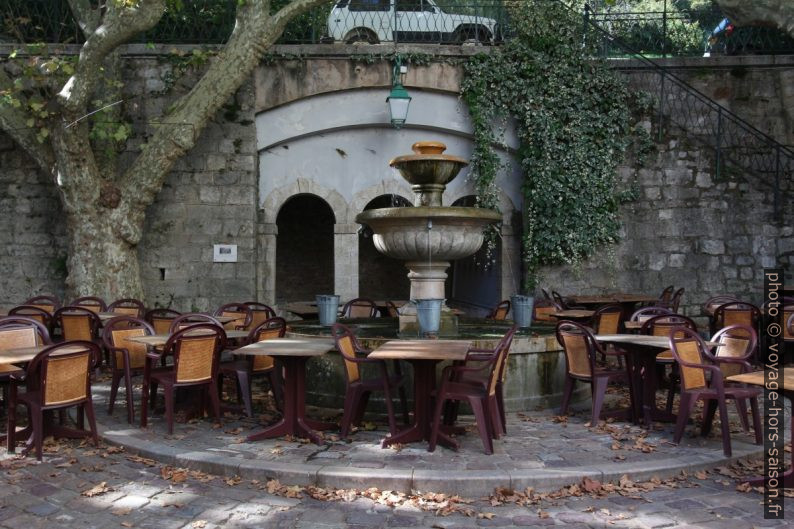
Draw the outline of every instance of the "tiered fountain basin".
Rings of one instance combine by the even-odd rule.
[[[505,391],[505,408],[510,411],[526,411],[556,407],[561,401],[565,369],[564,354],[554,335],[554,327],[550,325],[534,325],[528,329],[523,329],[515,335],[508,358]],[[345,383],[344,365],[340,354],[336,351],[310,360],[307,371],[307,403],[330,410],[342,409],[344,405]],[[412,338],[399,331],[398,318],[373,318],[369,319],[343,319],[339,321],[353,329],[362,346],[372,350],[388,340]],[[459,317],[457,339],[471,340],[475,348],[493,349],[510,327],[513,322]],[[296,337],[330,336],[330,328],[321,326],[318,322],[307,321],[303,322],[290,322],[287,336]],[[381,393],[377,392],[371,395],[368,411],[385,412]],[[403,371],[408,378],[406,386],[410,398],[413,385],[411,369],[408,364],[403,364]],[[583,399],[589,394],[586,385],[580,385],[573,400]],[[380,373],[366,370],[372,367],[365,364],[365,376],[374,377]],[[447,364],[439,363],[438,370],[442,369]]]

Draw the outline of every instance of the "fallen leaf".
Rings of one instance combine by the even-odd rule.
[[[90,489],[82,492],[81,495],[88,497],[93,497],[113,490],[112,488],[107,486],[107,483],[103,481]]]

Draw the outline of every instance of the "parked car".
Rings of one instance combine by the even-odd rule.
[[[414,42],[457,43],[476,41],[483,43],[492,43],[500,38],[499,28],[496,20],[482,16],[469,15],[444,12],[433,0],[340,0],[332,9],[328,18],[328,34],[333,40],[348,43],[362,42],[377,43],[387,41]]]

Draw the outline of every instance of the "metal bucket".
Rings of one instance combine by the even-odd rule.
[[[532,322],[532,317],[534,302],[534,296],[514,295],[511,298],[511,306],[513,313],[513,319],[516,325],[521,328],[529,328]]]
[[[445,299],[420,299],[415,301],[417,309],[417,319],[421,334],[434,333],[438,333],[440,326],[441,308]]]
[[[318,310],[318,318],[322,326],[332,326],[336,321],[340,298],[338,295],[316,295],[316,303]]]

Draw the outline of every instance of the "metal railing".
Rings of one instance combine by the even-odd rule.
[[[502,40],[507,20],[507,12],[501,0],[380,0],[335,0],[322,5],[290,21],[278,43],[285,44],[336,42],[459,43],[474,41],[492,44]],[[140,35],[136,41],[162,44],[222,44],[227,40],[234,26],[238,0],[190,0],[177,10],[168,10],[154,28]],[[0,8],[0,41],[33,43],[37,42],[82,43],[84,39],[65,0],[8,0],[5,8]]]
[[[794,173],[794,152],[737,115],[694,88],[670,71],[647,57],[599,25],[598,19],[591,16],[592,12],[586,4],[583,17],[584,41],[604,55],[604,48],[618,50],[623,57],[632,57],[635,61],[627,75],[632,84],[653,96],[656,116],[656,129],[661,141],[665,131],[674,126],[688,133],[695,140],[713,150],[715,157],[715,175],[718,180],[724,174],[738,171],[745,176],[752,175],[754,183],[766,186],[773,190],[773,206],[776,219],[782,221],[783,207],[783,195],[791,190],[792,177]],[[621,65],[617,62],[614,66],[620,69]]]
[[[588,3],[592,20],[601,27],[633,49],[648,56],[696,56],[704,53],[733,55],[746,54],[771,54],[794,53],[794,40],[784,32],[770,27],[747,26],[721,31],[710,41],[710,37],[725,16],[715,2],[698,8],[680,10],[674,1],[659,3],[659,8],[652,11],[634,11],[631,4],[619,1],[608,3],[596,0]],[[609,56],[620,56],[621,48],[609,48],[604,52]]]

